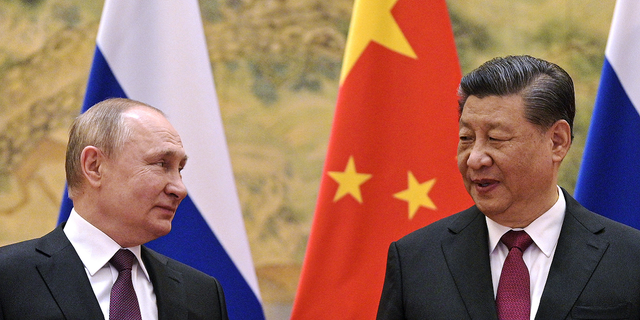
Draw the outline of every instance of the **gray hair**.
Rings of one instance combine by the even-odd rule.
[[[138,101],[121,98],[113,98],[102,101],[96,104],[75,119],[70,130],[66,154],[65,167],[70,199],[74,197],[77,191],[82,185],[84,181],[81,166],[81,155],[83,150],[88,146],[93,146],[99,149],[108,157],[115,157],[120,152],[124,145],[131,135],[131,128],[125,124],[125,118],[121,115],[131,109],[137,107],[146,107],[155,110],[164,115],[160,110]]]

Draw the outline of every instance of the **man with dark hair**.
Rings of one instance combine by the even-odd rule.
[[[67,222],[41,238],[11,245],[0,248],[0,320],[69,319],[151,320],[156,319],[228,319],[223,290],[217,280],[188,266],[146,248],[143,244],[168,233],[178,205],[188,195],[181,174],[187,159],[180,137],[161,111],[143,103],[127,99],[109,99],[95,105],[76,119],[71,128],[67,150],[66,169],[69,191],[74,207]]]
[[[509,56],[488,61],[462,79],[459,90],[459,130],[458,165],[466,188],[475,203],[473,207],[418,230],[391,244],[389,250],[386,275],[378,312],[379,319],[640,319],[640,232],[587,210],[557,185],[559,167],[571,146],[575,111],[575,101],[572,79],[564,70],[555,64],[528,56]]]

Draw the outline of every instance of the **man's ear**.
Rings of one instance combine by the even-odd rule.
[[[94,146],[88,146],[83,149],[80,159],[81,170],[83,175],[87,181],[88,185],[95,188],[100,186],[102,179],[102,167],[106,159],[106,158],[102,151],[98,148]]]
[[[569,151],[572,142],[571,133],[571,128],[566,120],[557,120],[552,126],[549,130],[549,132],[551,135],[551,140],[553,144],[552,149],[552,157],[553,161],[557,162],[561,162]]]

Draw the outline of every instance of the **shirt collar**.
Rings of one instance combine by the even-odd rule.
[[[114,240],[80,216],[73,208],[67,221],[64,227],[64,232],[73,246],[88,272],[92,277],[99,270],[106,265],[116,252],[121,248]],[[141,246],[135,246],[126,248],[133,252],[136,257],[138,264],[150,282],[150,279],[146,268],[142,262],[141,255]]]
[[[519,228],[513,230],[525,230],[545,256],[549,257],[553,253],[554,249],[557,244],[565,215],[566,205],[566,201],[562,191],[558,186],[559,197],[557,201],[550,209],[535,220],[528,226],[523,229]],[[496,248],[502,236],[513,228],[501,225],[485,216],[489,235],[489,252],[493,252]]]

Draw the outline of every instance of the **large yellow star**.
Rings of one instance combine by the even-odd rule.
[[[352,155],[348,161],[347,165],[344,172],[334,171],[328,172],[328,175],[336,181],[339,185],[334,198],[333,201],[336,202],[343,197],[349,194],[355,198],[360,203],[362,203],[362,198],[360,189],[360,185],[369,180],[373,175],[356,172],[355,163]]]
[[[398,0],[379,0],[373,1],[355,0],[354,9],[349,31],[345,52],[344,63],[341,71],[340,84],[344,79],[362,53],[371,41],[374,41],[381,45],[386,47],[391,50],[415,59],[417,59],[417,56],[392,15],[391,10]]]
[[[411,171],[408,171],[408,188],[405,190],[394,194],[394,197],[401,200],[407,201],[409,205],[409,219],[412,219],[420,206],[435,210],[437,209],[435,205],[428,195],[436,180],[435,178],[427,181],[423,183],[419,183]]]

